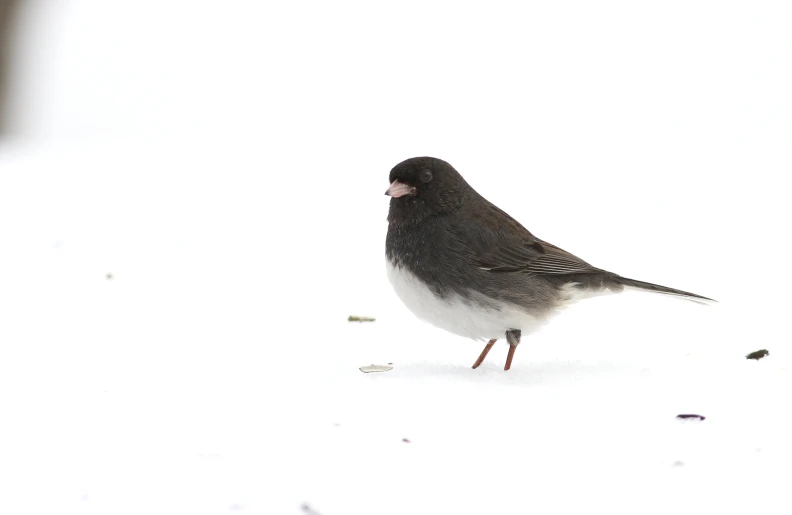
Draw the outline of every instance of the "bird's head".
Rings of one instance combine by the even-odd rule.
[[[448,163],[442,160],[430,157],[415,157],[397,164],[391,171],[389,177],[390,185],[384,194],[391,196],[388,220],[392,222],[419,222],[433,215],[441,215],[459,208],[469,197],[472,189],[455,169]]]

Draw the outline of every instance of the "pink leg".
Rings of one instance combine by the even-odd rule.
[[[473,365],[472,368],[475,369],[480,366],[486,357],[488,353],[497,340],[492,338],[486,345],[482,352],[478,358]]]
[[[507,340],[510,346],[508,353],[506,362],[504,370],[508,371],[510,369],[513,357],[517,347],[520,342],[521,338],[521,331],[519,330],[513,329],[506,332]]]
[[[507,371],[510,369],[513,357],[517,347],[517,345],[510,345],[504,370]]]

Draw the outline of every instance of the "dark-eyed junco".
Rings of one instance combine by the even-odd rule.
[[[387,268],[390,280],[398,296],[417,317],[460,336],[489,341],[472,368],[479,366],[497,339],[505,338],[510,346],[504,370],[509,370],[514,353],[523,333],[535,331],[562,307],[580,299],[606,293],[615,293],[630,287],[701,301],[713,300],[695,294],[628,278],[597,268],[569,253],[534,236],[518,222],[477,193],[449,163],[430,157],[416,157],[399,163],[391,170],[386,195],[391,196],[386,244]]]

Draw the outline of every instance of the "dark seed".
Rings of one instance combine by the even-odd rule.
[[[692,419],[705,420],[706,417],[701,415],[695,414],[680,414],[675,418],[682,419]]]
[[[745,357],[748,359],[758,360],[768,355],[769,355],[769,351],[765,349],[761,349],[763,350],[758,350],[750,353]]]

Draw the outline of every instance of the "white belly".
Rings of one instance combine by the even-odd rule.
[[[435,326],[464,337],[484,340],[505,338],[505,331],[512,329],[521,329],[523,336],[538,329],[547,319],[547,315],[540,318],[530,315],[516,305],[487,298],[482,295],[485,304],[497,303],[500,309],[488,308],[472,300],[466,299],[454,293],[449,293],[446,298],[439,298],[411,272],[403,267],[397,267],[386,258],[388,276],[397,294],[405,305],[419,318]]]

